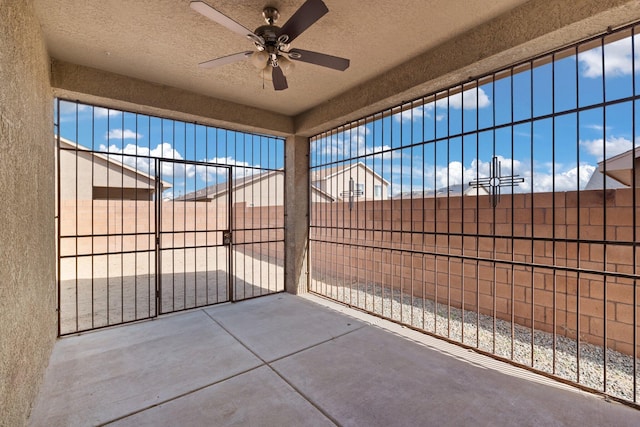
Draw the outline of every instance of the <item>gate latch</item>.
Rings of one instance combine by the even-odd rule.
[[[223,232],[223,244],[226,245],[230,245],[232,242],[232,235],[231,231],[228,230]]]

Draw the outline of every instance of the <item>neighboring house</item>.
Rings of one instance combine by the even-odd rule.
[[[468,184],[464,184],[464,192],[463,189],[463,185],[459,184],[455,184],[448,187],[444,187],[439,189],[434,192],[433,190],[420,190],[401,193],[393,196],[394,199],[406,199],[413,198],[415,199],[433,197],[445,197],[448,195],[451,197],[460,196],[461,193],[467,196],[482,196],[490,194],[490,189],[483,185],[471,186]]]
[[[635,172],[636,186],[640,186],[640,149],[634,150],[632,149],[599,162],[597,168],[592,175],[589,181],[585,187],[585,190],[598,190],[606,188],[608,189],[627,188],[633,186],[634,164],[635,166]]]
[[[155,177],[115,160],[112,156],[92,152],[87,148],[61,137],[60,142],[60,200],[153,200],[156,189]],[[171,188],[171,184],[160,180],[160,195],[166,189]]]
[[[246,203],[247,207],[272,206],[279,206],[284,204],[284,175],[283,171],[269,171],[234,179],[232,182],[232,203]],[[175,198],[175,201],[223,202],[227,200],[229,186],[226,181],[200,189]],[[332,202],[336,200],[325,192],[313,187],[311,198],[312,202]]]
[[[385,200],[389,198],[389,182],[362,162],[356,163],[313,171],[311,174],[311,182],[312,186],[328,194],[334,199],[342,201],[347,201],[355,199],[356,201],[369,200]]]
[[[480,184],[476,186],[472,186],[468,183],[464,184],[458,184],[452,185],[448,187],[448,192],[446,187],[439,189],[436,193],[437,197],[447,196],[447,194],[450,196],[458,196],[462,195],[471,196],[482,196],[491,194],[491,190],[484,185]]]

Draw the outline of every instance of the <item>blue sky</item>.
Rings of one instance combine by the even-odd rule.
[[[446,94],[437,100],[353,127],[346,131],[323,136],[312,142],[311,153],[312,166],[360,160],[391,182],[391,192],[431,190],[464,183],[489,175],[489,166],[494,155],[500,159],[503,175],[518,174],[526,181],[513,191],[567,191],[585,187],[599,161],[633,148],[633,113],[631,101],[557,116],[555,120],[541,116],[631,97],[636,79],[636,92],[640,90],[640,45],[636,36],[635,68],[633,64],[631,37],[604,45],[604,57],[600,47],[572,55],[502,78]],[[204,161],[233,166],[234,177],[247,176],[260,170],[254,168],[281,169],[284,165],[284,145],[280,139],[224,130],[62,101],[59,128],[62,136],[94,150],[111,153],[116,159],[147,173],[154,173],[154,163],[144,156]],[[172,183],[176,195],[224,181],[227,169],[171,163],[162,163],[162,178]],[[508,125],[494,130],[476,131],[494,126]],[[120,153],[144,157],[115,156]],[[514,126],[508,124],[519,121],[525,122]]]
[[[488,176],[492,157],[496,155],[501,162],[503,175],[516,174],[525,178],[525,182],[513,191],[569,191],[584,187],[600,161],[633,148],[633,113],[631,101],[608,106],[590,108],[599,103],[623,99],[633,96],[633,78],[640,91],[639,73],[634,74],[631,37],[604,45],[604,62],[601,48],[582,51],[577,55],[563,56],[553,62],[515,73],[512,77],[502,78],[462,90],[455,90],[433,102],[406,109],[402,112],[317,139],[312,146],[312,165],[334,163],[357,157],[392,183],[391,193],[438,189]],[[560,115],[553,119],[543,117],[555,113],[568,112],[577,108],[588,108],[583,111]],[[640,69],[639,46],[636,36],[635,70]],[[494,126],[508,125],[495,130],[477,131]],[[403,148],[413,144],[420,144],[412,148]],[[515,126],[508,124],[523,121]]]
[[[111,154],[112,158],[147,174],[155,175],[155,158],[198,161],[232,166],[233,178],[240,178],[269,169],[282,169],[284,165],[284,144],[282,140],[272,137],[249,134],[126,112],[61,101],[60,106],[60,135],[93,150]],[[161,162],[161,178],[172,184],[172,189],[165,192],[164,197],[178,196],[204,187],[226,181],[228,176],[228,168],[186,164],[182,162]]]

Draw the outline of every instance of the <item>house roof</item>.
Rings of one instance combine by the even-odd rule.
[[[175,197],[174,200],[197,200],[214,198],[226,192],[229,186],[226,181],[220,183],[214,184],[195,191],[187,193],[181,196]],[[231,185],[233,189],[236,189],[247,186],[258,181],[260,181],[269,177],[284,172],[280,170],[276,170],[274,171],[267,171],[254,174],[233,179]]]
[[[141,171],[140,170],[125,164],[117,160],[105,153],[98,153],[63,137],[59,137],[61,146],[65,145],[75,150],[86,152],[94,156],[94,157],[116,166],[121,169],[129,171],[140,177],[153,182],[155,181],[155,177]],[[163,189],[168,189],[172,187],[171,183],[161,180],[160,182]],[[111,156],[117,155],[116,153]]]
[[[311,182],[325,180],[333,177],[340,174],[345,173],[352,169],[356,167],[363,167],[366,171],[371,173],[378,179],[382,181],[385,185],[389,185],[389,182],[380,175],[370,168],[361,162],[359,162],[346,165],[341,165],[311,171]]]
[[[601,190],[605,188],[610,189],[626,188],[626,186],[617,180],[611,177],[603,174],[597,167],[592,174],[584,189],[585,190]]]
[[[640,165],[637,164],[640,157],[640,149],[632,149],[599,162],[597,170],[601,173],[606,175],[624,186],[628,187],[633,185],[633,173],[634,163],[636,163],[636,169],[640,170]],[[615,187],[609,187],[607,184],[607,188],[617,188]],[[633,160],[635,156],[636,161]]]
[[[178,197],[175,197],[174,200],[179,201],[194,200],[211,199],[227,192],[229,186],[227,182],[223,182],[221,183],[215,184]],[[280,170],[263,172],[244,177],[238,178],[232,180],[232,187],[235,191],[240,188],[245,187],[283,172],[282,170]],[[312,185],[312,190],[332,201],[336,199],[328,193]]]
[[[410,191],[400,193],[394,196],[393,199],[404,198],[421,198],[434,197],[459,196],[463,194],[471,196],[477,195],[477,193],[473,191],[475,188],[470,186],[467,182],[467,184],[457,184],[440,188],[435,191],[430,189]],[[483,189],[487,194],[490,194],[490,190],[484,185],[478,185],[477,190]],[[484,195],[479,191],[480,195]]]

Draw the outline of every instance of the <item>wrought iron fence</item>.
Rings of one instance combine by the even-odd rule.
[[[284,141],[280,138],[250,134],[98,107],[56,99],[57,121],[56,125],[58,241],[58,284],[59,335],[66,334],[144,319],[162,314],[223,302],[250,298],[284,290],[283,258],[284,232],[283,196],[284,184]]]
[[[468,81],[330,130],[311,139],[310,287],[311,291],[591,390],[634,404],[638,398],[638,236],[640,153],[637,138],[640,68],[637,26],[629,26]]]

